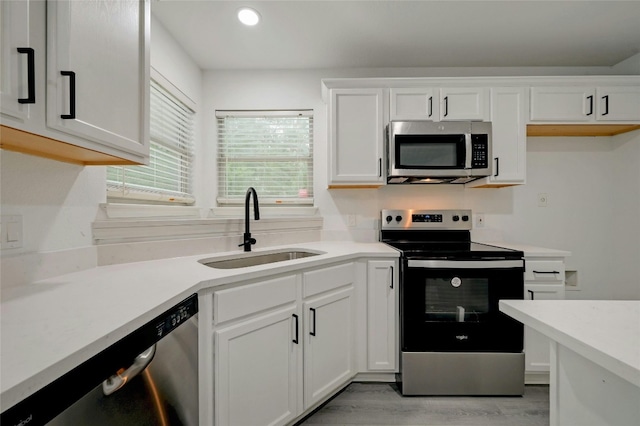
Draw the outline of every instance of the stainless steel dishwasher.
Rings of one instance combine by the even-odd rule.
[[[133,426],[198,425],[198,392],[197,295],[194,294],[87,361],[24,400],[2,413],[1,422],[7,425],[99,426],[104,425]]]

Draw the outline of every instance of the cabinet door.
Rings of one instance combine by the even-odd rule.
[[[35,102],[35,52],[30,51],[34,46],[30,43],[29,0],[22,1],[0,1],[0,10],[1,59],[0,68],[0,112],[4,115],[24,121],[29,118],[30,105]],[[30,77],[32,81],[32,87],[29,88]],[[31,55],[31,64],[29,59]],[[40,101],[44,101],[43,97]]]
[[[549,338],[525,325],[524,332],[525,370],[533,372],[550,372],[550,342]],[[537,284],[531,285],[525,283],[525,299],[530,300],[560,300],[564,299],[564,284]]]
[[[128,0],[108,1],[104,0],[82,1],[65,0],[51,1],[47,1],[47,126],[65,133],[97,142],[104,146],[137,154],[148,153],[148,120],[147,116],[149,92],[148,42],[149,34],[149,0]]]
[[[525,99],[527,91],[523,88],[493,88],[491,92],[492,132],[492,145],[494,161],[493,174],[490,178],[490,182],[501,184],[516,184],[525,182],[526,172],[526,104]]]
[[[384,149],[384,91],[380,89],[331,89],[331,95],[329,121],[330,135],[329,153],[330,163],[330,179],[329,186],[370,185],[378,186],[384,184],[386,174],[384,168],[385,163],[383,155]]]
[[[369,261],[367,277],[367,369],[373,371],[397,371],[398,337],[397,333],[399,320],[398,315],[398,276],[395,261]]]
[[[533,87],[531,90],[531,102],[530,117],[532,121],[565,121],[570,122],[575,121],[579,122],[592,121],[595,115],[595,101],[594,97],[595,93],[594,89],[589,87]]]
[[[390,89],[390,120],[425,120],[430,121],[434,120],[437,115],[434,107],[438,105],[434,101],[434,91],[430,88],[398,88],[394,89]]]
[[[487,96],[485,93],[487,89],[481,88],[442,88],[440,91],[440,121],[446,121],[463,120],[482,121],[486,119],[487,107],[485,104]]]
[[[302,341],[300,319],[295,307],[290,307],[215,331],[215,416],[217,425],[279,425],[286,424],[298,415],[297,396],[299,389],[299,353]]]
[[[336,390],[354,375],[354,353],[353,286],[309,301],[304,303],[304,316],[305,320],[304,335],[304,408],[308,408],[332,392]]]
[[[619,87],[599,87],[596,89],[597,105],[597,114],[596,119],[603,121],[640,121],[640,87],[621,86]]]

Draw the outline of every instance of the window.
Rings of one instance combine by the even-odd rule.
[[[313,205],[313,116],[310,110],[302,111],[216,111],[218,127],[218,152],[217,161],[219,178],[217,202],[221,205],[242,204],[248,187],[255,187],[261,204],[282,205]]]
[[[151,80],[150,95],[150,164],[146,166],[111,166],[107,168],[107,193],[109,198],[123,198],[153,202],[190,204],[195,201],[192,188],[193,143],[194,111],[166,88],[178,90],[165,80],[162,86],[157,80],[164,80],[160,77]]]

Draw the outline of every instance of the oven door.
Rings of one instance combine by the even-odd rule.
[[[500,299],[523,299],[524,287],[523,279],[524,263],[523,259],[503,260],[441,260],[405,259],[401,291],[402,351],[410,352],[521,352],[523,348],[523,325],[499,311],[498,303]]]

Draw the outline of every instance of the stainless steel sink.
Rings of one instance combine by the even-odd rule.
[[[233,269],[273,263],[304,258],[321,254],[321,253],[302,250],[288,250],[286,251],[282,251],[266,253],[243,254],[230,258],[226,258],[218,260],[212,259],[205,259],[198,261],[208,267],[219,269]]]

